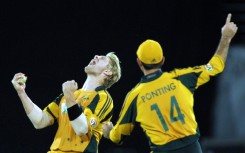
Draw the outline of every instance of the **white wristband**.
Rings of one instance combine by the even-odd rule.
[[[75,119],[76,120],[71,121],[71,124],[76,134],[80,136],[86,134],[88,131],[88,125],[86,116],[85,116],[83,112],[80,116]]]

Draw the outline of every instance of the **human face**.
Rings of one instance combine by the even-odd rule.
[[[106,70],[109,69],[110,61],[109,57],[105,56],[103,56],[95,55],[93,59],[90,62],[85,68],[85,72],[88,74],[100,75],[101,74]]]

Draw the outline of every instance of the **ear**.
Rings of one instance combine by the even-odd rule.
[[[111,76],[112,74],[113,73],[109,70],[106,70],[102,73],[107,76]]]
[[[165,57],[163,55],[162,63],[161,64],[163,65],[165,61]]]
[[[137,57],[137,63],[139,67],[142,67],[142,63]]]

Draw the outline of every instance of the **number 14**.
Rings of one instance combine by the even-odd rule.
[[[182,124],[185,124],[184,117],[185,117],[184,114],[181,113],[178,103],[175,96],[171,96],[171,100],[170,113],[170,122],[172,123],[178,121],[178,120],[181,121]],[[168,131],[169,129],[160,110],[157,104],[156,103],[152,105],[151,106],[151,110],[153,111],[155,110],[161,123],[163,128],[164,128],[165,131]],[[174,116],[174,110],[175,108],[177,112],[177,116]]]

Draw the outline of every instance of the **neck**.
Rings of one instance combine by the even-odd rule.
[[[146,70],[144,68],[143,73],[145,75],[147,75],[153,73],[161,69],[159,68],[156,69]]]
[[[103,85],[101,80],[99,78],[94,76],[88,75],[86,80],[83,85],[82,89],[86,91],[94,91],[96,87]]]

